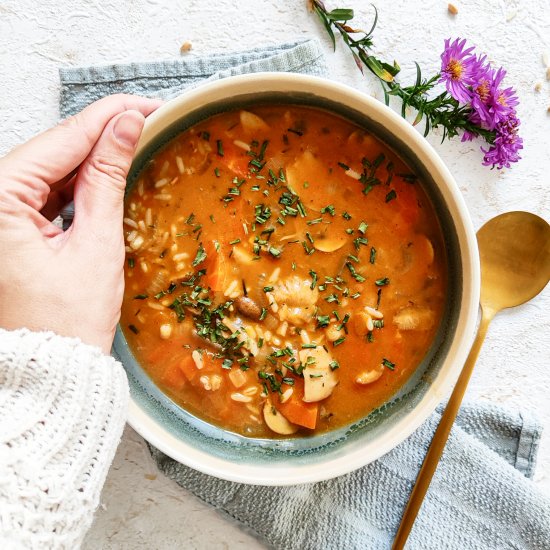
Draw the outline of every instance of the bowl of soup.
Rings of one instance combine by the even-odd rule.
[[[199,87],[167,103],[148,119],[128,179],[124,218],[126,250],[125,291],[121,318],[113,349],[126,368],[131,388],[130,424],[153,445],[183,464],[220,478],[247,483],[278,485],[311,482],[338,476],[373,461],[403,441],[433,412],[456,378],[467,353],[475,327],[479,294],[479,265],[474,231],[455,181],[435,152],[413,127],[380,102],[344,85],[304,75],[263,73],[229,78]]]

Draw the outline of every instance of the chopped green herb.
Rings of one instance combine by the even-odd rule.
[[[274,290],[274,287],[272,286],[265,286],[264,288],[263,286],[263,291],[267,293],[268,292],[270,292]]]
[[[202,131],[200,135],[204,141],[209,141],[210,137],[210,133],[206,131]]]
[[[411,173],[409,174],[405,173],[401,173],[396,175],[403,178],[405,182],[412,184],[414,184],[417,180],[418,179],[416,175]]]
[[[137,294],[139,295],[135,295],[133,299],[136,300],[144,300],[148,298],[148,295],[146,294]]]
[[[238,238],[236,239],[235,239],[231,241],[229,241],[230,246],[231,245],[234,245],[240,243],[242,239]]]
[[[304,349],[315,349],[317,346],[317,344],[315,343],[305,343],[300,346]]]
[[[334,205],[328,205],[325,207],[321,208],[321,213],[328,213],[332,216],[336,215],[335,214],[335,209]]]
[[[353,242],[356,249],[357,250],[359,250],[361,245],[367,245],[368,243],[368,239],[365,237],[357,237]]]
[[[350,262],[346,262],[346,266],[350,272],[351,276],[358,282],[363,282],[366,280],[363,276],[356,272],[355,268],[354,267]]]
[[[374,336],[372,332],[373,331],[369,331],[366,338],[368,343],[373,343],[374,341]]]
[[[392,362],[385,358],[383,358],[382,361],[383,366],[384,366],[393,371],[395,368],[395,363]]]
[[[266,317],[267,313],[267,309],[264,307],[261,308],[261,313],[259,319],[261,321],[263,321]]]
[[[321,218],[315,218],[317,219],[310,220],[305,223],[308,225],[313,225],[317,224],[322,223],[323,219]]]
[[[197,252],[196,256],[192,263],[193,267],[195,267],[201,263],[207,258],[207,254],[204,248],[200,242]]]
[[[388,277],[383,277],[385,278],[377,279],[374,283],[378,286],[383,286],[388,285],[390,281]]]
[[[342,162],[338,162],[338,166],[339,166],[343,169],[347,171],[348,169],[349,171],[350,167]]]
[[[279,249],[272,246],[270,246],[268,250],[271,255],[275,257],[279,257],[281,255],[281,251]]]
[[[261,336],[258,340],[258,348],[262,348],[264,343],[264,340]]]
[[[233,362],[231,359],[227,358],[222,362],[222,368],[224,369],[228,369],[230,370],[233,364]]]
[[[375,169],[379,167],[384,161],[385,159],[385,155],[382,153],[381,152],[373,162],[372,165]]]
[[[336,347],[343,343],[345,340],[346,339],[345,336],[340,338],[339,338],[333,342],[333,346]]]
[[[309,273],[312,278],[312,282],[311,283],[310,288],[312,291],[315,287],[317,283],[318,278],[317,274],[314,270],[310,270]]]
[[[134,268],[135,266],[135,259],[133,258],[128,258],[128,267],[130,268]]]
[[[318,328],[323,328],[328,326],[330,322],[330,316],[326,315],[318,315],[316,318]]]
[[[334,360],[330,362],[329,365],[332,371],[333,371],[339,368],[340,365],[339,365],[338,361]]]
[[[368,227],[368,226],[365,221],[361,221],[360,226],[359,224],[358,230],[360,233],[364,235]]]
[[[370,252],[370,263],[373,264],[375,263],[376,255],[377,253],[375,248],[373,247],[371,247]]]
[[[352,234],[354,233],[354,229],[350,228],[348,228],[345,230],[347,234]]]
[[[350,220],[351,219],[351,215],[347,212],[344,212],[342,215],[343,218],[347,220]]]
[[[305,217],[306,216],[306,212],[305,208],[301,202],[301,201],[298,200],[296,204],[296,207],[301,217]]]
[[[385,198],[385,202],[387,203],[396,198],[397,196],[396,192],[393,188],[386,196]]]
[[[185,222],[186,224],[190,225],[192,224],[195,217],[194,213],[191,213],[188,217]]]
[[[217,147],[217,154],[222,157],[224,156],[224,152],[222,140],[218,140],[216,141]]]
[[[214,170],[214,173],[217,178],[221,177],[220,176],[220,171],[218,167],[217,166]]]
[[[135,335],[139,334],[139,330],[138,329],[135,325],[131,324],[127,326]]]

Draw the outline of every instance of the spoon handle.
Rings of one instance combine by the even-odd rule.
[[[490,323],[495,313],[490,311],[483,312],[477,335],[470,352],[436,430],[410,496],[397,533],[392,546],[392,550],[402,550],[406,542],[424,498],[427,492],[448,438],[450,432],[460,407],[466,389]]]

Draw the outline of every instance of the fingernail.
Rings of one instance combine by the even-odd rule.
[[[116,139],[127,146],[134,148],[139,140],[144,123],[144,117],[140,112],[131,110],[120,115],[116,121],[113,130]]]

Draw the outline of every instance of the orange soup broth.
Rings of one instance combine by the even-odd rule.
[[[240,111],[224,113],[203,121],[172,140],[148,163],[127,198],[125,232],[127,242],[126,288],[120,323],[133,353],[150,377],[169,397],[193,414],[226,429],[251,437],[279,437],[264,424],[262,413],[266,396],[279,409],[280,394],[292,386],[295,400],[303,394],[303,378],[283,368],[295,385],[282,384],[280,392],[271,392],[269,381],[258,377],[258,371],[273,373],[288,356],[266,361],[265,354],[290,346],[296,359],[304,341],[297,329],[307,333],[310,340],[325,346],[337,366],[338,384],[329,397],[300,411],[298,415],[317,415],[315,432],[322,432],[355,422],[389,399],[406,381],[425,356],[440,324],[446,293],[446,261],[441,231],[431,203],[408,166],[379,140],[345,120],[321,110],[283,105],[254,107],[252,111],[261,119],[243,120]],[[179,322],[173,299],[194,289],[180,284],[201,269],[207,271],[198,281],[214,305],[228,301],[227,291],[233,286],[232,296],[244,294],[267,312],[267,318],[254,324],[271,333],[271,341],[264,335],[259,358],[250,357],[245,372],[234,359],[230,367],[214,355],[218,350],[194,332],[193,309]],[[288,322],[285,336],[277,333],[283,323],[270,305],[270,293],[263,290],[295,276],[316,287],[318,297],[307,322]],[[319,316],[339,328],[347,313],[350,317],[341,332],[345,339],[339,343],[328,341],[325,327],[317,328]],[[303,207],[296,215],[282,215],[281,193],[297,196]],[[383,321],[371,319],[377,327],[365,330],[365,316],[359,315],[367,306],[383,313]],[[373,370],[383,373],[376,381],[365,385],[356,383],[361,374]],[[190,354],[201,349],[202,369],[198,369]],[[225,311],[230,318],[240,315],[234,305]],[[201,246],[207,256],[193,267],[198,255]],[[271,208],[270,216],[263,222],[267,212],[258,210],[259,204]],[[297,436],[314,433],[310,428],[300,427]],[[339,247],[327,253],[317,248]],[[245,397],[244,401],[234,400],[235,393]],[[340,275],[342,283],[329,282]]]

